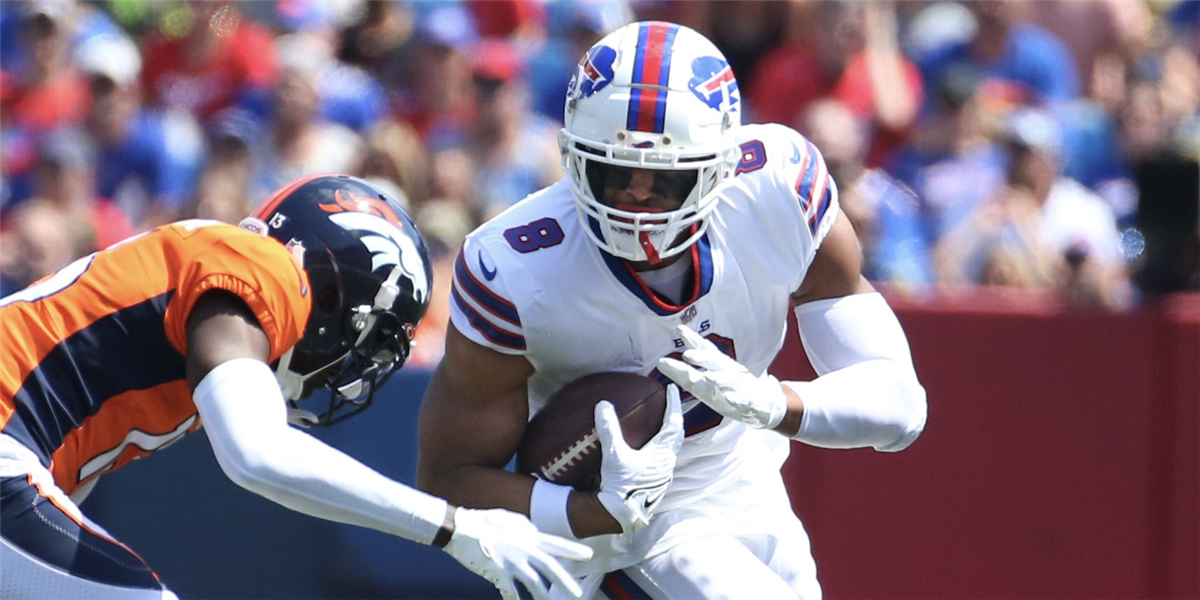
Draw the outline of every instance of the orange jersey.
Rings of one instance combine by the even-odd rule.
[[[21,291],[0,300],[0,430],[27,445],[53,473],[57,484],[69,494],[88,479],[155,451],[198,429],[200,424],[185,375],[186,321],[197,299],[208,290],[224,290],[238,295],[256,316],[270,343],[270,361],[274,361],[300,340],[311,309],[307,276],[286,248],[276,240],[221,223],[196,220],[169,224],[81,259]]]

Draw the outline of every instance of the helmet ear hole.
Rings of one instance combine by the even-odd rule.
[[[339,294],[336,288],[331,285],[327,285],[314,292],[313,308],[322,312],[328,313],[332,313],[336,311],[339,305]]]

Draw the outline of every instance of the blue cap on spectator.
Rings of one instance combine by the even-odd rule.
[[[229,139],[237,141],[248,147],[254,147],[264,134],[264,128],[260,119],[248,110],[237,108],[230,108],[221,111],[213,117],[209,130],[210,138],[214,141],[229,140]]]
[[[473,43],[478,39],[478,30],[473,17],[469,10],[459,4],[446,4],[432,9],[421,17],[419,21],[419,31],[423,40],[431,44],[460,48]]]

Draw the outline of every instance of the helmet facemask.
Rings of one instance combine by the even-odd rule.
[[[577,210],[592,241],[610,254],[630,261],[655,263],[685,251],[706,233],[709,215],[720,198],[713,192],[729,171],[733,152],[696,156],[670,155],[639,149],[624,153],[613,147],[601,148],[575,138],[564,129],[560,142],[564,147],[564,159],[576,200]],[[678,209],[663,211],[632,211],[606,205],[603,198],[607,170],[643,169],[659,171],[668,176],[656,175],[653,193],[671,199],[680,198],[679,190],[688,189]],[[681,187],[676,183],[681,179],[675,175],[685,178],[691,185]],[[664,179],[670,183],[659,186]]]
[[[394,267],[376,295],[374,305],[359,305],[350,309],[344,339],[338,343],[350,349],[334,362],[322,365],[317,358],[325,353],[311,355],[295,346],[280,359],[276,372],[290,406],[289,419],[295,424],[307,427],[321,427],[339,423],[363,411],[371,405],[375,393],[395,371],[399,370],[408,358],[414,345],[415,324],[403,322],[391,309],[401,292],[397,282],[401,272],[400,267]],[[295,401],[308,397],[319,386],[329,390],[328,406],[320,414],[300,408]]]

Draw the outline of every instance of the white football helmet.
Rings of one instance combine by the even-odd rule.
[[[656,262],[686,250],[703,235],[717,201],[716,188],[733,170],[739,157],[734,134],[740,123],[741,106],[739,88],[727,61],[713,43],[691,28],[671,23],[652,21],[629,24],[607,35],[590,48],[579,64],[568,86],[563,129],[558,138],[566,172],[571,180],[579,216],[593,241],[608,253],[627,260]],[[680,209],[664,212],[630,212],[603,205],[602,172],[605,166],[695,173],[695,180]]]

